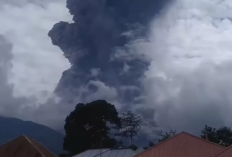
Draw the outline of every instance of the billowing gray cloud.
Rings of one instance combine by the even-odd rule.
[[[173,1],[145,0],[129,1],[113,0],[109,1],[93,0],[82,1],[78,0],[68,0],[67,7],[73,16],[73,22],[60,22],[59,17],[65,17],[62,12],[66,13],[61,6],[66,4],[51,1],[46,5],[24,2],[28,5],[15,4],[12,0],[5,4],[0,15],[6,22],[0,26],[0,31],[13,45],[13,51],[11,45],[2,38],[0,49],[1,53],[0,64],[1,81],[0,86],[1,110],[1,114],[31,120],[57,128],[63,124],[63,119],[77,102],[87,102],[97,99],[105,99],[113,103],[120,109],[133,109],[142,114],[146,120],[145,131],[150,135],[158,130],[171,128],[180,131],[187,131],[198,134],[201,128],[206,124],[217,127],[223,125],[231,126],[232,101],[230,97],[232,92],[231,83],[232,76],[230,72],[232,67],[231,44],[232,40],[231,33],[231,4],[229,0],[222,1],[180,0]],[[61,57],[57,56],[61,51],[53,47],[46,36],[52,24],[56,24],[49,33],[54,45],[60,48],[71,65],[70,69],[64,71],[55,92],[61,99],[57,102],[55,95],[42,104],[33,104],[35,94],[38,100],[37,94],[46,91],[50,94],[60,77],[62,71],[68,66]],[[16,25],[15,20],[8,20],[16,17],[8,12],[10,5],[13,9],[14,14],[23,18],[27,24],[14,28],[9,27]],[[34,17],[39,17],[36,22],[41,20],[41,27],[35,27],[33,19],[28,13],[32,9],[38,11]],[[34,67],[24,58],[33,58]],[[33,77],[34,71],[38,71],[39,77]],[[45,53],[54,60],[46,60]],[[30,73],[22,71],[28,66]],[[58,7],[60,15],[58,13],[52,6]],[[24,94],[15,96],[15,91]],[[22,86],[27,90],[17,90]],[[16,86],[10,85],[8,81],[14,79],[11,83]],[[30,80],[26,78],[26,74],[30,75]],[[35,34],[31,33],[29,28],[33,28],[32,30]],[[44,18],[48,13],[50,18]],[[26,85],[18,82],[28,82]],[[14,76],[8,72],[15,72]],[[20,63],[24,63],[23,67]]]
[[[69,102],[73,102],[73,98],[79,97],[79,101],[86,102],[96,99],[105,99],[116,104],[117,107],[121,109],[141,102],[139,98],[141,90],[140,81],[149,64],[148,60],[141,60],[141,56],[127,53],[127,44],[132,40],[145,37],[147,33],[147,27],[149,23],[171,0],[159,1],[161,0],[109,0],[105,1],[99,0],[67,0],[67,7],[73,16],[73,23],[64,22],[60,22],[54,25],[53,29],[48,34],[51,38],[53,44],[59,46],[62,51],[71,64],[71,68],[64,72],[55,92],[64,99],[65,99]]]
[[[143,95],[146,102],[144,106],[155,109],[155,119],[159,126],[166,128],[169,126],[173,129],[180,131],[184,130],[198,134],[205,124],[217,127],[224,125],[232,126],[231,120],[232,102],[230,94],[232,93],[231,82],[231,78],[232,58],[231,53],[232,47],[230,43],[232,43],[232,39],[230,35],[232,31],[231,12],[231,5],[230,1],[198,1],[178,0],[160,14],[151,24],[148,40],[136,40],[130,45],[136,53],[145,55],[151,62],[149,67],[145,74],[145,78],[142,80],[144,89]]]
[[[121,111],[132,109],[137,111],[143,115],[146,120],[143,126],[152,130],[148,133],[154,133],[154,109],[150,107],[150,111],[146,110],[142,110],[140,105],[144,102],[141,98],[141,80],[144,76],[144,72],[148,70],[149,62],[143,55],[137,54],[130,51],[130,42],[136,39],[146,38],[148,31],[148,27],[152,19],[173,0],[108,0],[104,1],[100,0],[67,0],[67,7],[73,18],[73,23],[63,22],[56,23],[48,34],[51,38],[53,44],[57,46],[64,52],[64,56],[67,58],[71,65],[70,69],[64,71],[56,89],[55,93],[60,96],[65,103],[62,105],[67,105],[74,104],[78,101],[83,102],[89,102],[98,99],[104,99],[114,104]]]
[[[114,13],[107,9],[108,4],[100,3],[89,1],[82,3],[82,1],[68,1],[68,7],[73,15],[75,23],[70,24],[63,22],[56,24],[49,34],[52,38],[53,44],[57,45],[63,50],[65,55],[69,60],[72,66],[63,76],[57,89],[58,92],[70,87],[85,87],[89,82],[96,81],[107,86],[114,91],[113,97],[117,102],[128,105],[144,115],[150,115],[148,119],[155,120],[161,128],[171,128],[180,131],[185,130],[194,133],[199,133],[201,128],[206,124],[214,126],[231,125],[229,120],[232,103],[230,96],[231,90],[230,84],[231,76],[230,72],[232,59],[231,54],[231,38],[228,34],[232,31],[231,24],[230,4],[229,1],[197,1],[191,2],[187,0],[179,0],[169,4],[168,8],[163,8],[162,12],[154,18],[149,18],[147,22],[150,22],[150,30],[146,29],[148,25],[137,16],[133,16],[133,11],[130,16],[126,16],[117,21],[115,17],[121,16],[117,14],[117,6],[123,5],[118,1],[119,5],[111,6]],[[87,90],[97,94],[99,87],[95,84]],[[82,102],[88,98],[88,94],[84,95],[78,90],[76,95],[80,96]],[[135,21],[139,23],[139,27],[129,27],[123,25],[125,21],[130,24],[134,24]],[[109,32],[109,28],[114,28],[115,31]],[[92,69],[99,69],[93,74]],[[147,16],[151,15],[148,8]],[[155,11],[151,17],[155,17]],[[102,94],[105,90],[99,90]],[[125,35],[123,39],[121,35]]]

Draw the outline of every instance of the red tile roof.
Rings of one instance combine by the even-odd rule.
[[[24,135],[21,136],[5,144],[0,147],[0,157],[56,157],[56,155],[55,155],[47,149],[41,144],[32,139],[29,138]]]
[[[214,157],[218,154],[225,150],[226,148],[200,138],[184,132],[183,132],[179,134],[154,146],[151,148],[135,156],[136,157]]]

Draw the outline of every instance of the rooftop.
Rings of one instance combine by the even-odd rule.
[[[226,149],[226,148],[214,143],[208,141],[198,137],[192,135],[185,132],[181,132],[183,133],[178,134],[175,136],[158,144],[147,150],[135,156],[136,157],[214,157]]]
[[[21,136],[1,146],[0,147],[0,157],[56,157],[56,155],[54,154],[38,142],[24,135]]]
[[[83,152],[72,157],[132,157],[137,154],[136,153],[134,150],[130,149],[112,149],[109,148],[105,149],[91,149]]]

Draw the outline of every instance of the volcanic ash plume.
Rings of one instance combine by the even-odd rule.
[[[170,0],[67,0],[67,7],[72,15],[74,23],[60,22],[55,25],[49,33],[53,44],[59,46],[62,51],[71,64],[71,68],[63,72],[63,75],[56,89],[56,93],[71,103],[76,103],[74,98],[78,98],[82,101],[89,101],[101,98],[106,99],[117,104],[133,104],[142,102],[139,98],[140,94],[140,79],[143,75],[149,64],[148,60],[132,51],[128,45],[129,42],[136,39],[145,38],[147,34],[147,27],[156,14],[160,12]]]

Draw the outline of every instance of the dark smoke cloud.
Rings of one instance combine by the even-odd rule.
[[[134,99],[140,96],[140,78],[143,77],[143,74],[147,69],[149,62],[145,60],[141,60],[141,56],[137,57],[134,54],[133,57],[126,53],[122,53],[122,50],[126,48],[126,44],[135,39],[146,36],[148,23],[172,0],[67,0],[67,7],[72,15],[74,23],[60,22],[56,24],[48,34],[51,38],[53,44],[60,47],[64,54],[71,64],[71,68],[63,72],[62,77],[56,89],[56,93],[73,104],[73,98],[79,97],[82,102],[88,100],[89,95],[100,91],[100,86],[104,86],[116,91],[114,94],[119,103],[128,105],[137,103],[141,103],[141,99]],[[87,92],[79,89],[83,86],[87,88]],[[105,98],[104,94],[104,93],[101,98]]]

